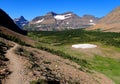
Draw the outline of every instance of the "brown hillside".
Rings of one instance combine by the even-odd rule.
[[[0,27],[0,32],[4,33],[4,34],[18,38],[22,41],[30,45],[33,45],[34,47],[35,41],[28,37],[23,35],[10,30],[8,28],[1,26]]]
[[[99,21],[97,25],[93,26],[88,29],[89,30],[99,29],[103,31],[114,32],[120,32],[120,7],[117,7],[117,8],[110,12],[110,13],[100,20]]]

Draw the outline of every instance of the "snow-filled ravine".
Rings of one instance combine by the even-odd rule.
[[[68,18],[72,17],[71,14],[66,14],[64,15],[57,15],[53,17],[57,20],[64,20]]]
[[[83,49],[92,48],[96,48],[97,46],[98,45],[90,44],[76,44],[72,45],[72,48],[79,48]]]

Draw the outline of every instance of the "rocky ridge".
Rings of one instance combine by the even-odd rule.
[[[58,14],[53,12],[48,12],[46,15],[42,16],[35,17],[32,21],[29,21],[31,22],[27,25],[25,27],[26,30],[35,30],[40,31],[38,30],[49,31],[58,30],[73,29],[84,28],[88,27],[92,25],[95,25],[99,19],[99,18],[96,17],[91,15],[85,15],[82,17],[80,17],[72,12],[67,12],[62,14]]]

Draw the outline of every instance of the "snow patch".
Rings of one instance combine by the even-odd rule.
[[[14,20],[17,21],[19,21],[19,19]]]
[[[25,23],[21,25],[23,26],[27,25],[25,24]]]
[[[70,22],[66,22],[67,26],[69,23]]]
[[[92,48],[96,48],[97,46],[98,45],[88,44],[76,44],[71,46],[74,48],[79,48],[83,49]]]
[[[39,26],[35,26],[37,27],[41,27],[41,25],[37,25]]]
[[[91,22],[88,24],[92,26],[96,25],[93,21],[93,20],[88,21]]]
[[[91,24],[93,21],[94,20],[90,20]]]
[[[44,17],[43,19],[37,21],[34,23],[40,23],[44,21]]]
[[[53,17],[57,20],[64,20],[71,17],[72,14],[67,14],[63,15],[57,15]]]
[[[97,24],[94,23],[89,23],[89,25],[93,26]]]

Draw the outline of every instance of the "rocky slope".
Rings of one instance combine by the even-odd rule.
[[[67,12],[62,14],[58,14],[53,12],[50,12],[48,13],[44,16],[39,16],[35,18],[31,21],[30,22],[29,24],[25,26],[25,29],[28,30],[39,30],[37,31],[41,30],[45,31],[48,30],[46,31],[58,30],[73,29],[81,28],[85,28],[92,25],[95,25],[99,19],[100,18],[95,17],[91,15],[84,15],[83,17],[79,17],[79,16],[71,12]]]
[[[22,16],[18,17],[20,18],[15,18],[14,21],[17,25],[18,26],[21,28],[24,28],[22,27],[26,25],[30,22],[27,20]]]
[[[92,27],[88,28],[88,30],[92,30],[97,29],[104,31],[115,32],[120,32],[120,7],[118,7],[112,11],[107,15],[100,20],[99,20],[98,24]]]

